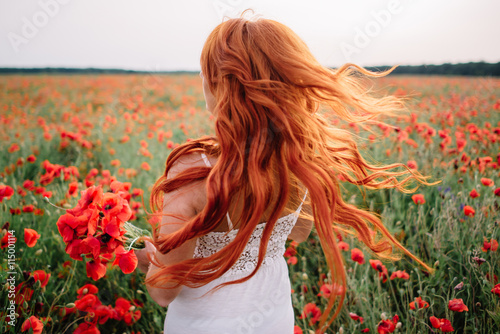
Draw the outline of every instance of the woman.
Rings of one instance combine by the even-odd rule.
[[[345,273],[334,229],[347,231],[343,226],[354,229],[358,238],[381,257],[394,260],[401,258],[392,254],[391,242],[429,271],[433,270],[405,249],[386,229],[376,215],[345,203],[340,195],[339,178],[367,188],[396,188],[404,192],[413,192],[405,187],[411,180],[426,184],[425,177],[401,164],[378,166],[368,164],[361,156],[355,143],[346,132],[331,127],[327,119],[318,113],[320,105],[328,107],[332,116],[345,121],[362,123],[380,115],[391,115],[404,106],[400,100],[391,96],[377,98],[369,94],[349,66],[354,66],[366,76],[382,76],[391,72],[376,73],[348,64],[335,71],[321,66],[311,54],[306,45],[286,26],[268,19],[250,20],[240,18],[227,20],[215,28],[206,41],[201,56],[203,87],[208,109],[215,117],[215,137],[206,136],[186,143],[173,150],[167,159],[165,173],[153,186],[151,202],[154,211],[163,211],[161,225],[153,224],[153,244],[138,254],[140,267],[147,272],[146,283],[151,296],[159,305],[168,306],[164,333],[293,333],[294,321],[287,266],[283,256],[287,237],[298,242],[306,240],[314,224],[331,272],[332,283],[345,287]],[[340,311],[345,293],[344,289],[335,312],[328,320],[335,301],[334,293],[321,320],[321,326],[328,326]],[[370,225],[387,238],[375,243]],[[403,171],[386,171],[397,167],[404,167]],[[148,255],[155,255],[151,264]]]

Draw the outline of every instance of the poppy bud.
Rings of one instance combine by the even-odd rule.
[[[9,230],[10,224],[11,223],[7,222],[2,226],[2,230]]]
[[[402,323],[400,322],[399,321],[396,325],[396,329],[400,329],[402,327]]]
[[[384,312],[382,313],[381,314],[381,318],[382,320],[386,320],[387,318],[386,313]]]
[[[35,313],[39,314],[40,313],[42,312],[43,308],[43,303],[39,302],[38,302],[36,303],[35,304]]]
[[[305,280],[309,279],[308,278],[308,277],[307,273],[303,273],[302,275],[302,279]]]
[[[463,178],[459,178],[458,183],[460,184],[464,182]]]
[[[36,251],[35,254],[36,255],[38,256],[42,254],[43,250],[41,249],[40,249]]]
[[[75,303],[69,303],[67,304],[66,305],[67,308],[72,308],[76,306]]]
[[[465,283],[461,282],[453,288],[456,290],[461,290],[463,288],[464,284]]]

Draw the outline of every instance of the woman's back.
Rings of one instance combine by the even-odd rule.
[[[258,224],[238,261],[221,277],[199,288],[193,288],[183,287],[182,291],[169,306],[165,322],[165,334],[186,333],[293,333],[294,318],[291,300],[291,290],[287,265],[283,257],[285,250],[285,242],[296,222],[302,206],[301,203],[296,211],[278,219],[273,230],[262,265],[253,277],[242,283],[227,285],[215,291],[209,292],[215,287],[222,283],[236,280],[247,276],[256,268],[260,242],[265,223]],[[205,258],[214,254],[230,243],[237,234],[238,229],[233,229],[227,232],[220,232],[214,231],[198,238],[193,258]],[[210,161],[205,160],[208,166]]]

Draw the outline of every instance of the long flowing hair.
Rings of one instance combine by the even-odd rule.
[[[386,165],[368,163],[361,155],[356,142],[348,133],[332,126],[331,116],[347,122],[363,125],[382,115],[396,115],[405,108],[404,99],[388,95],[378,96],[365,86],[363,79],[384,76],[393,71],[372,72],[353,64],[347,64],[335,70],[320,65],[303,41],[289,28],[273,20],[236,18],[224,21],[211,32],[202,50],[201,59],[202,72],[217,103],[215,110],[215,136],[206,136],[181,144],[168,156],[164,175],[159,178],[152,189],[151,206],[154,212],[162,211],[163,195],[189,183],[206,179],[207,202],[202,211],[187,220],[181,229],[168,235],[161,235],[153,227],[153,241],[158,250],[164,254],[180,246],[188,240],[206,235],[221,224],[235,195],[243,194],[245,209],[239,220],[239,229],[234,240],[217,253],[205,258],[190,259],[170,266],[164,266],[145,281],[147,285],[160,286],[165,283],[195,287],[199,287],[220,277],[233,266],[240,256],[266,209],[273,203],[272,212],[263,231],[257,266],[249,276],[224,284],[234,284],[246,281],[258,271],[265,257],[267,245],[274,227],[293,194],[297,198],[305,185],[309,192],[307,203],[311,204],[314,225],[331,274],[332,284],[343,287],[335,313],[328,319],[337,297],[333,292],[319,324],[328,326],[340,312],[345,296],[346,277],[341,253],[336,243],[336,231],[350,231],[372,251],[381,258],[398,261],[402,256],[393,252],[393,244],[431,273],[433,269],[409,252],[384,226],[378,215],[345,202],[341,196],[339,179],[370,189],[396,188],[405,193],[414,192],[420,184],[431,185],[424,176],[401,163]],[[180,156],[198,152],[218,157],[217,163],[212,167],[192,167],[169,179],[166,175]],[[376,241],[373,235],[373,230],[381,232],[384,237]],[[328,116],[321,111],[328,110]]]

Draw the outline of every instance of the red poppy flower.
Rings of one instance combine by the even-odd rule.
[[[21,209],[19,208],[10,208],[9,210],[12,215],[19,215],[21,213]]]
[[[95,285],[91,284],[85,284],[85,285],[78,289],[77,292],[77,299],[79,299],[83,296],[87,294],[96,294],[98,293],[98,289]]]
[[[72,182],[69,184],[68,191],[68,196],[72,196],[75,197],[77,196],[78,184],[77,182]]]
[[[439,329],[443,332],[453,332],[454,330],[452,326],[450,321],[446,319],[439,319],[433,316],[431,316],[430,319],[430,321],[433,327]]]
[[[35,181],[29,180],[25,180],[23,183],[23,188],[25,188],[27,190],[31,191],[35,189],[34,182]]]
[[[26,319],[23,323],[21,327],[21,331],[24,332],[30,329],[33,329],[33,334],[41,334],[43,329],[43,324],[37,317],[33,316],[29,317],[31,318]]]
[[[365,262],[364,256],[363,252],[359,249],[357,248],[353,248],[351,251],[351,259],[354,261],[359,263],[360,264],[364,264]]]
[[[410,309],[415,310],[417,307],[418,305],[418,309],[427,308],[429,307],[429,303],[421,299],[421,297],[416,297],[415,301],[414,301],[409,304],[410,308]]]
[[[132,212],[127,202],[123,198],[116,194],[112,193],[105,193],[103,196],[102,206],[102,210],[107,219],[111,219],[111,217],[115,217],[122,222],[126,222],[131,216]]]
[[[99,240],[91,235],[88,235],[87,237],[81,240],[81,244],[80,251],[83,254],[89,254],[95,259],[99,258],[101,248],[101,244]]]
[[[84,312],[88,312],[92,310],[96,306],[101,304],[99,300],[96,295],[92,294],[87,294],[82,297],[82,298],[75,301],[75,307],[79,310]]]
[[[339,242],[338,243],[338,247],[340,250],[347,251],[349,250],[349,246],[346,242],[342,241],[341,241]]]
[[[82,240],[78,239],[74,239],[67,244],[65,250],[68,255],[73,259],[78,261],[82,261],[82,254],[83,248],[86,246],[82,245]]]
[[[60,216],[56,224],[59,232],[63,238],[64,243],[68,243],[73,240],[79,236],[83,235],[87,232],[88,228],[89,218],[88,216],[78,216],[80,217],[75,216],[70,213],[67,213],[61,216]]]
[[[24,197],[28,194],[27,193],[24,189],[19,186],[17,186],[17,192],[20,196]]]
[[[360,324],[362,324],[364,320],[364,318],[356,314],[351,312],[352,313],[349,313],[350,318],[356,321],[359,320],[360,322]]]
[[[472,198],[476,198],[480,196],[480,194],[475,190],[477,189],[473,189],[469,194],[470,197]]]
[[[41,282],[41,287],[45,287],[48,283],[49,279],[51,275],[50,273],[47,273],[43,270],[37,270],[32,273],[34,280],[36,281],[34,282],[39,281]]]
[[[140,310],[136,310],[134,311],[130,311],[125,314],[123,318],[124,322],[129,326],[138,321],[141,317],[141,312]]]
[[[379,334],[383,334],[392,333],[396,330],[396,325],[399,319],[399,315],[395,315],[392,319],[383,320],[379,322],[377,326],[377,330]]]
[[[149,171],[151,168],[149,164],[147,162],[143,162],[141,165],[141,168],[146,171]]]
[[[36,157],[32,154],[28,156],[27,159],[28,162],[33,163],[36,161]]]
[[[284,257],[288,258],[296,255],[297,253],[296,247],[294,245],[290,245],[286,250],[284,254]]]
[[[17,240],[17,238],[13,237],[15,236],[8,231],[7,232],[2,238],[0,242],[0,245],[1,249],[8,247],[9,243],[12,244],[16,242]]]
[[[33,289],[29,288],[25,285],[25,282],[21,282],[20,284],[16,286],[15,293],[15,303],[18,305],[22,305],[25,301],[28,302],[30,301],[33,295],[34,291]]]
[[[36,233],[38,232],[32,229],[26,228],[24,230],[24,240],[28,247],[33,247],[36,245],[37,241],[40,237],[40,234]]]
[[[374,260],[370,259],[369,262],[373,269],[377,270],[379,273],[379,278],[382,278],[382,282],[384,283],[386,282],[388,277],[388,273],[387,269],[382,263],[380,260]]]
[[[1,204],[4,198],[9,199],[14,193],[14,189],[9,186],[0,185],[0,202]]]
[[[416,169],[418,168],[417,165],[416,161],[410,160],[407,162],[407,166],[411,169]]]
[[[115,317],[116,320],[122,320],[124,315],[130,310],[131,304],[129,301],[121,297],[118,297],[115,303],[115,308],[114,308],[116,312]]]
[[[303,334],[303,333],[302,329],[298,326],[294,326],[294,330],[293,334]]]
[[[495,196],[500,196],[500,188],[496,188],[494,191]],[[1,189],[0,191],[0,203],[1,201]]]
[[[12,144],[11,145],[8,150],[9,153],[15,153],[13,152],[19,151],[20,148],[18,144],[14,143]]]
[[[100,334],[101,332],[97,329],[96,324],[93,323],[83,322],[81,323],[80,323],[76,330],[72,333],[75,334]]]
[[[287,260],[287,264],[296,265],[298,262],[298,260],[296,256],[292,256]]]
[[[412,196],[412,201],[413,199],[414,203],[418,205],[419,204],[425,204],[425,199],[423,194],[416,194]]]
[[[312,303],[309,303],[304,306],[303,311],[300,317],[298,318],[302,319],[309,318],[310,323],[313,324],[317,322],[321,316],[321,312],[319,308],[316,304]]]
[[[112,265],[114,265],[118,264],[123,273],[126,274],[132,273],[136,268],[138,263],[138,260],[133,249],[126,251],[123,246],[122,247],[121,245],[117,247],[116,252],[116,256],[115,260]]]
[[[406,279],[406,280],[410,278],[409,274],[404,270],[403,271],[399,270],[394,272],[393,272],[390,278],[392,280],[396,278]]]
[[[142,190],[144,189],[134,188],[131,195],[133,197],[143,196],[144,191]]]
[[[470,206],[466,205],[463,210],[465,215],[470,217],[474,217],[475,213],[475,210]]]
[[[92,260],[86,263],[87,275],[87,277],[91,277],[94,281],[96,281],[101,278],[106,274],[106,267],[103,263],[102,265],[100,258],[96,260]]]
[[[483,185],[486,186],[493,186],[494,183],[492,179],[486,178],[481,178],[480,180]]]
[[[498,245],[499,245],[498,241],[494,239],[492,239],[488,242],[486,238],[484,237],[483,245],[482,250],[483,252],[487,252],[488,250],[492,251],[496,251],[498,249]]]
[[[27,205],[23,206],[23,207],[22,211],[26,213],[30,213],[34,211],[34,207],[31,203],[30,205]]]
[[[454,300],[450,300],[448,304],[448,308],[452,311],[459,312],[468,311],[468,310],[467,306],[463,303],[463,299],[452,299]]]
[[[81,196],[76,207],[72,209],[67,210],[67,212],[75,216],[81,216],[85,210],[90,209],[94,209],[102,202],[103,192],[101,187],[92,186],[81,192]]]
[[[500,298],[500,283],[498,284],[496,284],[491,291],[493,293],[499,296]]]

